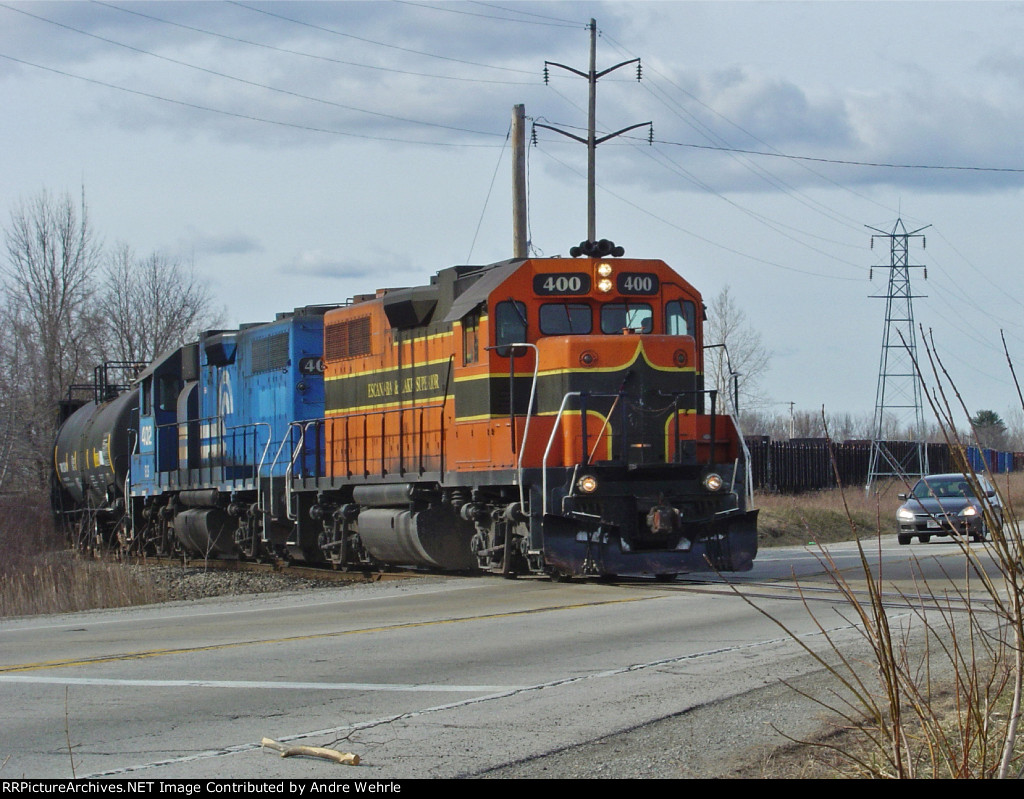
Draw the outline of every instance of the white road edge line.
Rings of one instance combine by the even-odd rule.
[[[735,646],[724,647],[638,664],[633,664],[595,673],[561,678],[528,686],[523,686],[458,701],[326,729],[305,732],[277,738],[280,742],[285,743],[315,737],[336,737],[363,729],[474,704],[510,697],[522,693],[568,685],[586,680],[612,677],[640,670],[741,650],[792,642],[792,638],[786,635]],[[148,763],[137,764],[78,776],[82,779],[114,777],[161,767],[256,751],[262,746],[254,742],[236,745]],[[849,622],[824,631],[828,633],[855,629],[859,626]],[[803,638],[814,638],[823,634],[816,630],[799,636]],[[908,614],[896,614],[900,617],[912,615]]]
[[[117,679],[103,678],[50,677],[18,675],[0,675],[0,683],[15,683],[131,687],[163,687],[277,690],[361,691],[366,692],[427,692],[460,693],[501,692],[520,690],[518,686],[496,685],[396,684],[251,681],[178,680]]]

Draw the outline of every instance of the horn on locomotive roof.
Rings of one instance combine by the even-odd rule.
[[[624,248],[620,246],[616,246],[612,241],[606,239],[602,239],[598,241],[583,241],[577,246],[572,247],[569,252],[572,257],[578,257],[582,255],[599,258],[604,257],[622,257],[625,252]]]

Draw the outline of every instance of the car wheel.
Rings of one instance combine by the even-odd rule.
[[[919,535],[919,539],[921,543],[927,543],[931,540],[931,536],[930,534],[928,535]]]
[[[898,543],[901,545],[908,545],[911,543],[912,537],[911,535],[898,534]]]

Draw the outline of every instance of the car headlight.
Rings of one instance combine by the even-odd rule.
[[[959,516],[964,517],[972,517],[978,515],[978,511],[976,507],[969,505],[962,510],[959,514]]]
[[[900,521],[912,522],[915,518],[915,514],[910,510],[906,508],[900,508],[897,512],[897,520]]]

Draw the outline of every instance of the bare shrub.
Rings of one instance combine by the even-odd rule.
[[[43,498],[37,495],[0,497],[0,617],[44,613],[68,612],[93,608],[114,607],[163,601],[167,590],[158,588],[148,576],[119,564],[93,560],[65,547],[61,538],[54,530],[51,515]]]
[[[808,697],[836,715],[859,742],[836,745],[820,741],[818,745],[839,758],[857,776],[909,778],[1004,778],[1019,773],[1022,755],[1018,734],[1024,678],[1024,538],[1011,481],[992,480],[997,487],[995,498],[985,494],[956,431],[955,418],[971,416],[936,353],[933,341],[926,341],[926,351],[937,386],[927,397],[957,465],[981,501],[991,540],[988,546],[972,545],[967,535],[953,535],[963,557],[957,572],[929,582],[915,560],[916,589],[913,593],[887,591],[881,551],[884,534],[879,525],[875,545],[859,537],[851,506],[844,506],[860,557],[860,570],[848,577],[821,547],[818,551],[823,570],[845,601],[845,617],[852,621],[870,655],[865,660],[839,641],[806,602],[807,610],[825,644],[819,648],[747,599],[749,603],[781,627],[837,681],[830,697]],[[1006,509],[1006,524],[1001,524],[997,502]],[[890,615],[895,602],[903,615]],[[868,557],[873,546],[878,546],[877,558]],[[1011,375],[1014,367],[1007,351]]]

